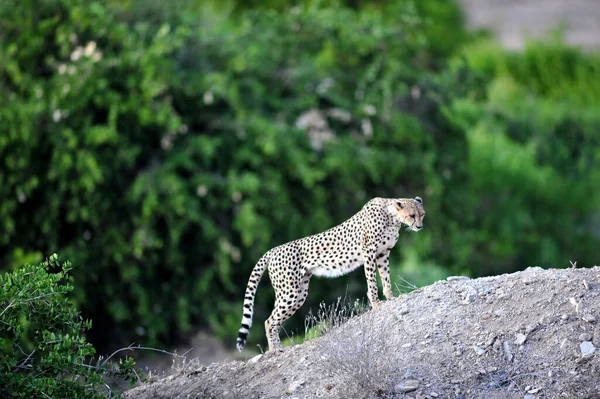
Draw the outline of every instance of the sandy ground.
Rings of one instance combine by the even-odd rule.
[[[600,398],[600,327],[600,266],[586,269],[552,269],[530,268],[522,272],[472,280],[464,277],[450,278],[382,303],[378,308],[353,318],[316,339],[287,348],[281,353],[254,356],[246,361],[223,362],[205,366],[191,364],[173,369],[172,374],[126,392],[126,398],[297,398],[487,398],[491,399],[510,398],[538,399],[545,398]]]

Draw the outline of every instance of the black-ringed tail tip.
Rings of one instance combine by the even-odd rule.
[[[239,330],[237,339],[236,346],[239,351],[242,351],[246,343],[248,335],[249,329],[248,327],[243,327]]]

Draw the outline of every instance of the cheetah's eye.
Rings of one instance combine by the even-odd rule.
[[[411,214],[410,217],[414,219],[415,219],[415,214]]]

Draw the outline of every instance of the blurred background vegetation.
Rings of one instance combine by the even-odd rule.
[[[200,329],[208,330],[232,348],[240,321],[244,288],[252,268],[261,255],[273,246],[332,227],[356,213],[370,197],[423,197],[427,213],[426,228],[417,234],[402,233],[391,257],[394,282],[403,278],[419,286],[456,273],[475,277],[510,272],[531,266],[564,267],[573,259],[582,267],[595,264],[600,236],[600,53],[564,45],[559,34],[527,44],[523,51],[508,52],[486,34],[467,32],[460,5],[448,0],[349,1],[128,0],[3,0],[0,4],[0,271],[9,271],[55,252],[74,263],[74,298],[84,316],[95,321],[88,336],[100,353],[135,342],[163,348],[179,346]],[[345,295],[360,299],[367,293],[363,274],[358,272],[335,280],[314,279],[306,306],[285,327],[302,332],[303,315],[313,305]],[[264,277],[257,299],[251,344],[265,344],[262,323],[272,307],[273,293]]]

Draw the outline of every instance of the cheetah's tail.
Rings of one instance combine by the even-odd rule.
[[[240,330],[239,328],[236,346],[239,351],[241,351],[246,343],[250,328],[252,324],[253,309],[253,305],[257,287],[260,280],[267,266],[268,260],[267,255],[264,255],[255,266],[250,277],[245,293],[243,315]]]

